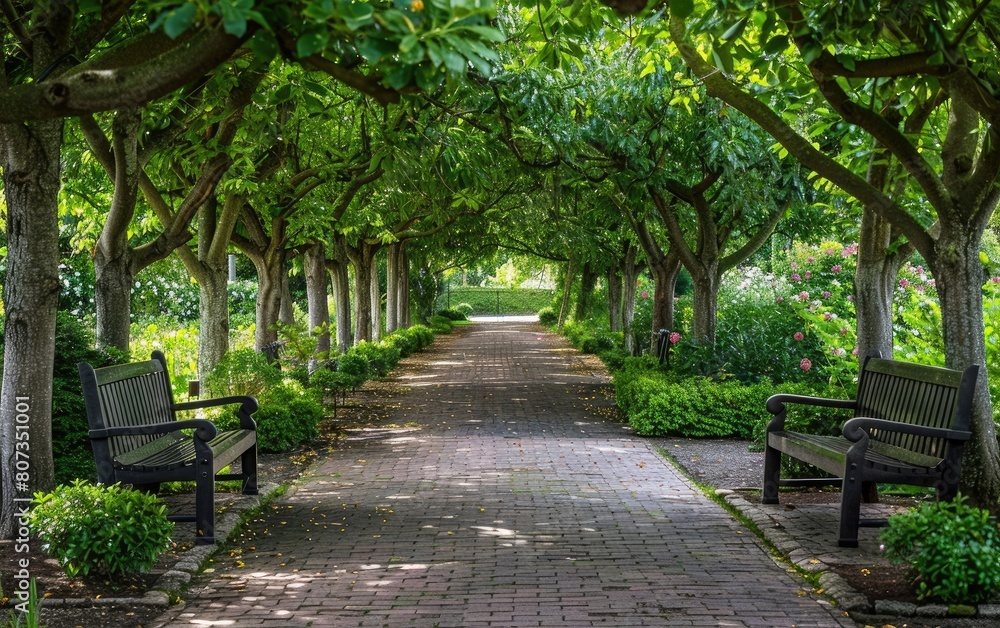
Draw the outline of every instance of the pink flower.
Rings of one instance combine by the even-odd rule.
[[[852,351],[852,355],[856,357],[858,356],[859,352],[858,348],[856,346]]]
[[[919,274],[924,274],[925,271],[923,267],[921,266],[917,266],[916,268],[916,272]]]
[[[830,298],[831,294],[829,291],[823,291],[822,294],[823,298]]]
[[[777,296],[775,300],[776,303],[781,303],[784,301],[783,297],[779,296]]]
[[[927,285],[931,287],[935,287],[936,286],[936,282],[934,279],[930,279],[927,281]]]
[[[833,312],[825,312],[824,315],[824,319],[827,321],[835,320],[836,316]]]
[[[925,292],[926,288],[924,285],[916,285],[915,287],[916,291],[920,292],[921,293]]]
[[[798,342],[798,341],[802,341],[804,338],[804,334],[801,332],[795,332],[793,336],[793,339]]]
[[[904,289],[908,287],[910,284],[908,280],[904,277],[905,278],[900,279],[899,283],[900,287]]]
[[[853,302],[854,299],[853,295],[848,295],[846,298],[847,301],[852,302]]]
[[[816,260],[812,257],[808,257],[807,260],[807,262],[812,263]]]
[[[809,299],[809,293],[805,291],[801,291],[798,295],[798,298],[802,301],[808,301]]]
[[[810,279],[811,277],[811,273],[810,271],[806,271],[804,275],[805,279]]]
[[[843,249],[841,253],[844,258],[849,257],[857,253],[858,247],[858,243],[853,243]]]
[[[800,281],[801,279],[800,275],[797,273],[792,273],[791,275],[791,279],[794,281]]]
[[[834,254],[834,249],[831,249],[829,248],[824,250],[824,254],[829,256]]]
[[[673,346],[673,344],[677,344],[681,339],[681,335],[677,332],[672,332],[669,337],[669,341]]]
[[[841,335],[847,335],[849,332],[848,328],[844,327],[839,330],[839,331]]]
[[[832,354],[837,357],[841,357],[846,355],[846,350],[843,348],[838,347],[832,349]]]
[[[1000,276],[995,276],[991,278],[991,282],[994,284],[1000,284]]]
[[[793,270],[798,268],[798,264],[795,262],[791,262],[790,267]]]
[[[800,368],[804,371],[809,371],[812,366],[812,362],[807,358],[803,358],[800,362]]]
[[[838,264],[831,267],[831,272],[835,273],[839,273],[843,270],[842,266]]]
[[[649,294],[648,291],[642,291],[641,296],[643,298],[649,298]]]

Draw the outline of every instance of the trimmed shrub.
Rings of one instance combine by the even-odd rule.
[[[986,601],[1000,589],[1000,533],[996,520],[988,511],[969,506],[964,497],[960,496],[950,502],[928,502],[911,511],[889,517],[888,526],[882,533],[886,555],[895,561],[910,564],[917,594],[921,599],[934,598],[946,603],[967,604]]]
[[[446,309],[438,311],[436,315],[444,317],[452,321],[462,321],[467,320],[466,315],[454,308],[450,309]]]
[[[287,378],[271,386],[258,397],[259,408],[253,415],[257,425],[257,443],[259,451],[277,453],[286,452],[304,443],[316,438],[319,434],[318,426],[324,417],[323,408],[316,393],[303,387],[297,380]],[[239,429],[239,422],[235,412],[226,412],[212,419],[220,430]]]
[[[434,316],[430,321],[430,325],[435,334],[450,334],[453,329],[453,321],[447,317],[441,316]]]
[[[99,571],[111,576],[146,572],[152,567],[160,553],[170,548],[174,524],[167,519],[166,506],[154,495],[123,488],[119,485],[103,486],[76,480],[72,484],[59,486],[49,494],[36,494],[33,508],[28,516],[30,529],[43,541],[43,551],[56,558],[70,577]]]
[[[771,417],[765,407],[766,399],[777,392],[792,392],[798,394],[814,394],[813,390],[803,385],[785,385],[778,387],[767,381],[751,384],[743,384],[735,380],[721,381],[698,377],[680,377],[660,370],[654,357],[624,359],[624,368],[615,374],[614,381],[619,408],[623,411],[637,434],[646,436],[725,437],[751,438],[758,429],[761,433]]]
[[[208,397],[218,397],[236,395],[248,395],[256,397],[260,400],[270,388],[281,382],[283,376],[280,370],[268,363],[266,357],[261,353],[252,349],[241,349],[228,352],[205,378],[203,383]]]
[[[550,327],[556,325],[558,322],[558,314],[553,307],[544,307],[538,311],[539,323],[545,326]]]
[[[472,305],[463,302],[451,308],[464,316],[467,319],[472,313],[474,309]]]

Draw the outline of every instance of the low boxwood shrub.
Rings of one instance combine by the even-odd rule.
[[[637,434],[648,436],[723,437],[751,438],[755,433],[763,434],[763,429],[771,417],[766,408],[766,399],[779,391],[797,394],[815,394],[814,390],[803,384],[788,384],[777,386],[767,381],[747,385],[733,379],[720,381],[705,377],[680,376],[660,369],[655,358],[646,356],[641,358],[627,358],[622,360],[623,366],[615,375],[614,382],[619,408],[624,412]]]
[[[556,325],[558,322],[558,314],[553,307],[544,307],[538,311],[539,324],[549,327]]]
[[[253,415],[257,425],[257,443],[259,451],[277,453],[286,452],[317,437],[319,433],[318,426],[324,417],[323,408],[317,391],[303,387],[298,380],[287,378],[272,386],[258,396],[259,408]],[[234,412],[226,412],[212,418],[219,430],[239,429],[239,421]]]
[[[431,327],[436,334],[450,334],[453,329],[453,319],[438,315],[431,318],[429,322]]]
[[[397,366],[401,356],[399,349],[389,343],[381,342],[376,343],[361,341],[347,352],[353,352],[367,361],[369,365],[369,377],[384,377]]]
[[[419,348],[424,348],[432,343],[434,339],[434,332],[430,327],[423,325],[414,325],[407,329],[407,332],[414,336],[418,340]]]
[[[910,564],[917,594],[921,599],[932,598],[946,603],[965,604],[984,602],[1000,589],[1000,533],[996,520],[988,511],[970,506],[964,497],[960,496],[950,502],[928,502],[911,511],[890,516],[882,535],[886,555],[897,562]]]
[[[463,315],[467,319],[471,315],[474,310],[473,306],[471,304],[463,302],[451,308]]]
[[[174,523],[167,519],[166,506],[154,495],[122,488],[119,484],[108,486],[91,484],[82,480],[75,480],[72,484],[59,486],[51,493],[35,495],[33,507],[28,515],[29,527],[42,542],[44,551],[57,559],[69,577],[99,572],[112,576],[138,573],[150,570],[160,553],[170,549]]]
[[[460,311],[455,308],[451,308],[449,309],[444,309],[437,312],[437,315],[447,318],[452,321],[462,321],[467,320],[467,316]]]

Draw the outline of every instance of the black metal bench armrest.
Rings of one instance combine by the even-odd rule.
[[[852,400],[825,398],[791,394],[776,394],[768,398],[766,405],[769,412],[773,414],[777,414],[783,410],[786,403],[795,403],[799,404],[846,409],[854,409],[856,406],[856,401]]]
[[[216,426],[210,421],[202,419],[189,419],[191,420],[172,421],[134,426],[111,427],[100,429],[90,429],[89,438],[95,439],[124,436],[165,434],[182,429],[194,429],[195,438],[206,442],[212,440],[218,433]]]
[[[843,428],[844,437],[853,442],[857,442],[867,437],[869,430],[876,429],[934,438],[941,438],[958,441],[968,441],[971,437],[971,432],[903,423],[888,420],[865,417],[856,417],[847,421]]]
[[[857,404],[856,400],[835,399],[791,394],[778,394],[770,396],[766,403],[767,410],[774,415],[767,427],[767,432],[780,431],[784,429],[784,423],[786,416],[786,403],[808,405],[850,410],[854,410]]]
[[[256,430],[256,425],[251,415],[258,409],[259,405],[257,400],[251,396],[228,396],[218,398],[178,403],[173,404],[174,411],[192,410],[239,403],[241,406],[237,412],[240,422],[241,429]]]

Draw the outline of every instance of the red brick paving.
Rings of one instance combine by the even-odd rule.
[[[419,427],[384,439],[355,443],[335,452],[292,492],[275,502],[276,512],[248,526],[243,556],[219,555],[213,572],[198,579],[185,596],[188,605],[161,618],[164,626],[403,626],[438,627],[565,626],[855,626],[759,546],[756,539],[682,477],[645,441],[630,434],[624,425],[603,419],[610,404],[606,380],[571,368],[574,354],[557,338],[530,324],[481,323],[431,347],[431,366],[402,380],[413,389],[400,399],[393,421]]]

